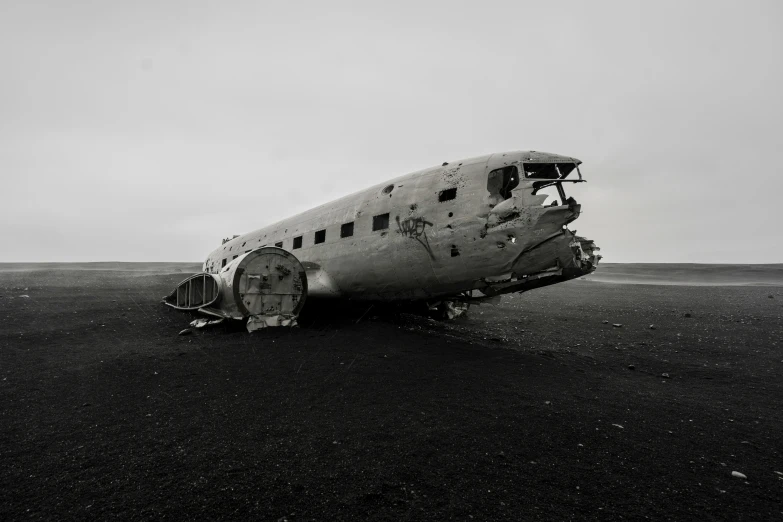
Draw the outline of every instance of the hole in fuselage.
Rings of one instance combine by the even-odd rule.
[[[488,176],[487,189],[491,195],[496,199],[496,203],[510,198],[513,189],[517,187],[519,183],[519,174],[516,166],[512,165],[497,169],[490,172]]]
[[[439,192],[439,199],[438,197],[439,202],[443,202],[453,200],[456,198],[457,188],[449,188]]]

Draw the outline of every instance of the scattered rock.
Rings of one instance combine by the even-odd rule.
[[[632,365],[628,365],[628,369],[631,370],[635,370],[635,365],[631,364]]]
[[[622,327],[622,324],[616,323],[612,325],[613,327],[618,328]]]
[[[29,295],[24,294],[22,295],[18,296],[21,298],[29,298]]]
[[[692,316],[692,314],[690,313],[685,313],[684,316],[686,318],[691,318]]]
[[[769,299],[773,299],[775,297],[771,294],[769,295],[768,296]]]
[[[731,475],[734,477],[742,479],[747,479],[747,476],[737,471],[732,471]]]
[[[624,427],[622,425],[618,424],[612,424],[612,426],[614,426],[620,429],[624,429]]]
[[[187,328],[182,330],[177,334],[181,336],[188,335],[192,334],[192,330],[189,328]]]
[[[608,324],[608,320],[604,320],[603,319],[602,324]]]
[[[662,373],[661,376],[662,377],[667,379],[671,377],[670,376],[668,373]]]
[[[776,473],[778,475],[783,477],[783,472],[778,471],[774,471],[774,473]]]
[[[652,323],[649,327],[650,330],[655,330],[656,328],[657,327],[653,324]]]

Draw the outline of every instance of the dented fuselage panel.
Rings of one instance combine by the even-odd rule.
[[[566,185],[583,182],[579,166],[581,162],[575,158],[539,152],[523,151],[493,154],[450,163],[403,176],[331,202],[275,224],[226,241],[206,259],[203,272],[216,274],[240,255],[263,246],[277,246],[290,252],[302,263],[308,279],[308,296],[387,301],[403,301],[445,299],[466,300],[531,289],[591,273],[600,258],[594,243],[569,231],[567,225],[578,218],[582,206],[566,194]]]

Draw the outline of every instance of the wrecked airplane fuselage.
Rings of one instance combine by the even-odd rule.
[[[579,217],[582,206],[566,194],[566,186],[583,182],[578,160],[571,157],[528,151],[494,154],[450,163],[397,178],[324,205],[256,231],[228,239],[205,260],[204,273],[222,277],[237,259],[266,246],[285,250],[301,262],[310,298],[338,298],[354,300],[439,304],[469,303],[495,300],[500,294],[525,291],[578,277],[594,271],[600,258],[594,243],[571,232],[566,226]]]

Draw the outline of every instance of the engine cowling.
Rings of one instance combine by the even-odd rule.
[[[293,254],[277,247],[263,247],[239,256],[222,268],[218,274],[200,273],[189,277],[182,281],[173,292],[164,298],[164,303],[176,309],[186,311],[197,311],[215,316],[240,320],[250,317],[250,322],[260,327],[281,324],[295,320],[304,305],[307,294],[307,279],[304,267]]]

